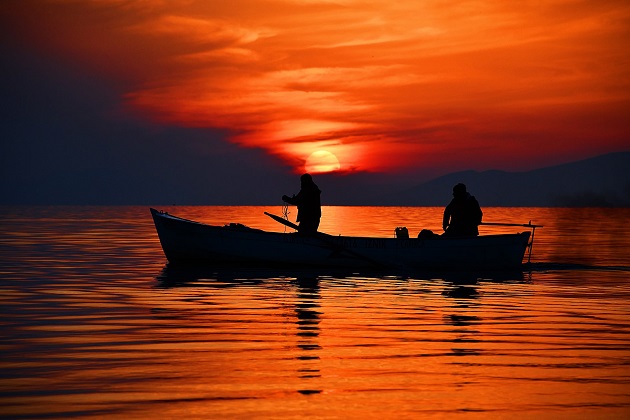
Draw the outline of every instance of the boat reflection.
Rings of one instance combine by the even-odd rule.
[[[476,315],[482,313],[481,306],[481,295],[478,289],[481,278],[474,279],[471,277],[458,278],[458,282],[447,282],[442,295],[453,300],[449,308],[454,312],[443,317],[445,325],[452,328],[452,332],[453,336],[452,340],[453,346],[451,349],[453,356],[476,356],[481,354],[477,347],[479,332],[478,328],[482,323],[482,318]]]
[[[292,373],[291,390],[305,396],[322,394],[326,391],[330,356],[340,357],[347,348],[357,351],[353,346],[364,346],[367,341],[371,346],[376,339],[369,334],[362,336],[349,332],[345,343],[336,347],[321,338],[331,334],[322,335],[323,296],[334,300],[338,290],[357,287],[364,290],[357,294],[367,301],[379,300],[378,291],[389,291],[389,299],[396,296],[413,296],[414,303],[420,302],[438,308],[443,315],[442,326],[436,329],[439,338],[430,338],[441,347],[442,354],[458,357],[451,363],[462,364],[472,363],[464,357],[485,354],[481,332],[484,328],[483,299],[487,283],[499,283],[498,288],[509,288],[509,284],[525,282],[523,271],[473,272],[417,272],[365,271],[360,273],[349,271],[314,269],[285,269],[191,266],[171,265],[167,264],[156,277],[157,287],[173,289],[190,287],[203,290],[194,293],[204,293],[203,288],[235,288],[211,294],[231,298],[242,292],[250,297],[253,290],[257,300],[261,295],[264,302],[272,302],[275,296],[282,296],[281,302],[283,323],[293,337],[282,351],[293,361],[289,368]],[[380,321],[385,332],[389,328],[400,329],[399,321],[384,318]],[[421,316],[408,318],[410,323],[419,323],[411,329],[421,328],[426,319]],[[413,339],[430,339],[418,333]],[[359,359],[349,358],[352,363],[360,364]],[[337,315],[333,314],[327,319],[335,319]]]
[[[386,281],[393,279],[400,280],[436,280],[459,286],[474,285],[480,282],[494,282],[519,283],[532,280],[530,273],[520,270],[474,271],[440,271],[376,270],[369,270],[355,271],[347,269],[306,268],[302,269],[296,268],[279,269],[275,268],[241,267],[220,267],[197,265],[178,265],[166,264],[161,271],[155,278],[159,282],[157,286],[163,288],[207,285],[209,287],[235,287],[245,284],[261,284],[266,281],[273,280],[288,280],[299,279],[305,284],[327,278],[352,280],[357,277],[375,279]],[[455,297],[471,292],[469,288],[446,288],[445,293],[451,294]]]
[[[297,301],[295,307],[297,330],[296,334],[298,339],[297,346],[304,352],[295,358],[303,362],[298,371],[298,377],[307,381],[307,385],[311,385],[314,379],[321,377],[320,368],[320,359],[318,352],[321,348],[318,341],[320,329],[319,327],[321,311],[319,301],[321,297],[320,292],[319,279],[316,277],[303,276],[297,278],[292,283],[297,287]],[[304,395],[308,395],[321,393],[323,391],[310,386],[303,389],[299,389],[298,392]]]
[[[279,281],[286,280],[295,290],[295,300],[290,307],[292,314],[291,318],[295,324],[295,347],[297,351],[294,359],[298,361],[296,376],[299,380],[300,385],[296,387],[296,392],[305,395],[312,395],[321,393],[320,351],[321,347],[319,342],[321,309],[320,276],[313,272],[279,271],[242,269],[218,270],[206,267],[182,266],[172,266],[166,265],[156,279],[160,288],[200,287],[219,288],[227,288],[241,286],[263,285],[265,281],[274,280]]]

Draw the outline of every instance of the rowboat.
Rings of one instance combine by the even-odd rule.
[[[310,234],[273,232],[252,228],[236,223],[220,226],[206,224],[182,218],[151,208],[151,213],[164,254],[171,264],[235,265],[240,266],[246,265],[264,267],[319,267],[368,268],[383,267],[431,270],[488,270],[521,268],[527,248],[531,249],[533,241],[533,231],[505,234],[482,235],[474,237],[453,237],[437,236],[426,238],[335,236],[322,233]],[[296,226],[278,216],[267,214],[291,227]],[[530,225],[514,225],[534,228],[538,226]]]

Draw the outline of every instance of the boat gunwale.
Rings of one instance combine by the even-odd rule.
[[[277,232],[254,228],[238,223],[231,223],[223,226],[206,223],[188,219],[177,216],[151,208],[151,212],[154,218],[159,217],[179,222],[192,224],[205,227],[219,229],[231,230],[235,232],[247,232],[271,235],[289,235],[304,238],[309,238],[322,239],[322,237],[333,240],[339,238],[343,238],[359,240],[372,240],[377,239],[381,240],[404,241],[434,241],[471,240],[483,238],[498,238],[517,237],[526,234],[530,237],[532,232],[524,231],[513,233],[495,234],[472,236],[447,236],[436,234],[433,236],[425,238],[412,237],[406,238],[402,238],[379,236],[334,235],[319,231],[314,234],[305,234],[297,232]]]

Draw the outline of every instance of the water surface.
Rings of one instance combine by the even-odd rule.
[[[531,268],[514,272],[480,273],[425,273],[226,269],[177,269],[167,265],[146,207],[3,207],[0,229],[0,303],[2,307],[0,353],[0,414],[7,418],[437,418],[630,418],[630,209],[483,208],[485,221],[543,224],[536,232]],[[423,227],[439,232],[442,208],[325,207],[321,230],[331,234],[393,236],[395,226],[407,226],[413,236]],[[216,224],[239,222],[255,228],[284,231],[284,227],[263,215],[263,211],[281,214],[279,207],[163,207],[172,214]],[[506,228],[484,228],[483,234]]]

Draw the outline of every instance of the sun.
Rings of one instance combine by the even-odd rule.
[[[324,150],[319,150],[314,152],[307,158],[304,166],[307,173],[323,173],[336,171],[340,169],[340,165],[339,161],[336,156],[332,153]]]

